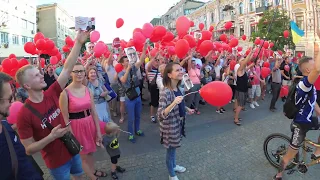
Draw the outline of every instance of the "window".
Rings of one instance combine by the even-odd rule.
[[[251,25],[250,30],[251,35],[255,32],[256,28],[255,29],[255,25]]]
[[[249,7],[249,11],[252,12],[255,10],[255,1],[254,0],[250,0],[249,4],[250,2]]]
[[[222,9],[220,9],[220,21],[224,19],[224,13]]]
[[[27,23],[28,27],[26,27],[30,30],[34,30],[34,23],[30,22]]]
[[[32,38],[28,38],[28,42],[33,42],[35,40]]]
[[[26,44],[24,43],[28,42],[28,37],[22,36],[22,44]]]
[[[2,32],[0,32],[1,36],[1,44],[6,43],[10,42],[8,40],[8,33]]]
[[[239,14],[244,14],[244,6],[242,2],[240,2],[239,7]]]
[[[12,35],[12,43],[18,45],[19,43],[19,36],[17,35]]]
[[[240,36],[244,35],[244,28],[242,27],[240,27]]]
[[[304,18],[302,14],[298,14],[300,15],[296,15],[296,23],[301,30],[304,30]]]
[[[216,22],[214,20],[214,13],[212,11],[211,16],[211,23],[212,23]]]
[[[21,21],[21,27],[25,29],[27,29],[27,21],[23,19]]]

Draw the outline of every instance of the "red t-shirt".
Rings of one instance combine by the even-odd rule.
[[[320,77],[319,75],[315,83],[314,84],[315,87],[318,92],[320,89]]]
[[[59,97],[62,90],[57,80],[44,93],[43,101],[40,103],[33,103],[28,99],[25,101],[37,110],[48,119],[49,123],[54,127],[60,124],[65,128],[65,124],[59,105]],[[46,126],[42,124],[40,119],[33,114],[30,110],[23,106],[18,114],[17,125],[19,135],[21,139],[27,139],[31,137],[38,141],[49,135],[51,131]],[[72,157],[60,139],[56,139],[41,150],[42,156],[48,168],[53,169],[59,167],[69,161]]]

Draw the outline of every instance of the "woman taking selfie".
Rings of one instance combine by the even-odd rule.
[[[165,68],[163,75],[163,82],[164,88],[160,92],[159,104],[158,113],[158,117],[160,124],[160,130],[161,142],[167,150],[166,160],[166,164],[169,172],[169,180],[179,180],[175,173],[176,172],[182,173],[186,171],[186,168],[178,165],[176,165],[176,148],[180,147],[181,136],[185,136],[185,132],[184,127],[185,123],[186,111],[190,114],[194,113],[194,111],[185,106],[182,94],[178,87],[180,85],[183,75],[183,71],[181,66],[177,63],[169,63]]]

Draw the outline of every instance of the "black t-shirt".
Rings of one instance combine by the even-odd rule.
[[[284,70],[284,74],[290,78],[288,79],[286,77],[282,76],[283,81],[284,80],[291,80],[292,76],[291,71],[292,66],[289,64],[284,63],[286,62],[282,62],[282,64],[280,66],[280,70]],[[289,72],[285,70],[284,66],[285,68],[285,65],[288,65],[290,69],[289,68]]]
[[[49,74],[45,73],[44,76],[44,81],[45,81],[47,85],[46,89],[45,87],[44,90],[47,90],[56,80],[53,74],[51,77]]]

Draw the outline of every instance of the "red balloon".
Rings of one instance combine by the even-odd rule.
[[[163,38],[163,42],[169,42],[173,40],[174,38],[174,34],[172,32],[168,31],[167,31],[165,36]]]
[[[51,56],[50,59],[50,64],[54,65],[58,63],[58,58],[55,56]]]
[[[11,60],[7,58],[5,59],[1,62],[1,64],[4,70],[10,70],[10,72],[13,67],[12,66]]]
[[[115,65],[115,70],[117,73],[121,72],[124,68],[122,64],[119,63]]]
[[[192,21],[190,21],[190,27],[194,27],[194,22]]]
[[[18,68],[18,60],[16,58],[12,58],[11,60],[10,58],[12,68]]]
[[[224,27],[225,27],[226,30],[232,29],[231,28],[233,24],[230,20],[229,22],[226,22]]]
[[[179,17],[176,21],[176,29],[179,35],[180,34],[187,34],[188,31],[190,27],[190,22],[188,18],[184,16]]]
[[[180,59],[184,58],[187,54],[189,50],[190,46],[189,48],[189,44],[188,41],[184,39],[179,39],[181,40],[178,40],[175,46],[175,51],[177,55]]]
[[[107,49],[105,44],[101,42],[99,43],[97,43],[94,48],[93,50],[95,54],[95,57],[99,57],[98,58],[102,56],[102,55]]]
[[[175,48],[173,46],[169,46],[168,49],[169,56],[170,55],[174,55],[175,53]]]
[[[230,40],[229,45],[231,47],[236,47],[237,46],[239,42],[238,43],[238,39],[234,38]]]
[[[135,45],[139,45],[144,44],[144,43],[146,40],[146,39],[141,32],[135,32],[133,36],[133,41]]]
[[[225,41],[223,42],[227,41],[227,35],[225,34],[221,34],[220,37],[220,41]]]
[[[263,67],[269,68],[270,67],[270,63],[268,62],[264,62],[263,65]]]
[[[202,23],[200,23],[199,26],[200,31],[202,31],[203,30],[205,25]]]
[[[288,95],[289,91],[289,87],[287,86],[282,86],[280,92],[280,97],[286,97]]]
[[[74,43],[71,37],[69,36],[68,35],[65,39],[65,43],[69,46],[72,47]]]
[[[195,40],[193,36],[189,35],[186,35],[182,38],[188,41],[190,49],[191,48],[193,48],[197,45]]]
[[[212,26],[211,27],[210,25],[209,30],[211,33],[214,29],[214,27]]]
[[[201,97],[207,102],[211,105],[214,106],[218,107],[222,107],[226,105],[231,101],[232,97],[232,90],[229,85],[221,81],[215,81],[211,82],[202,87],[199,91]]]
[[[49,50],[48,51],[52,50],[55,46],[54,41],[50,40],[47,40],[45,46],[45,50]]]
[[[41,32],[37,32],[39,33],[35,34],[34,39],[35,44],[39,39],[44,39],[45,37]]]
[[[263,42],[263,47],[266,49],[270,48],[269,47],[269,43],[266,41]]]
[[[59,51],[56,47],[53,49],[49,52],[48,51],[48,55],[53,56],[57,55],[59,52]]]
[[[35,52],[36,48],[35,44],[32,42],[28,42],[24,45],[24,49],[26,53],[33,54]]]
[[[264,79],[265,78],[270,74],[270,69],[266,67],[262,67],[261,70],[261,75]]]
[[[255,42],[254,40],[254,44],[259,45],[261,41],[259,38],[256,38]]]
[[[62,50],[64,51],[62,52],[68,53],[66,52],[70,52],[70,51],[69,47],[65,45],[66,46],[63,46]]]
[[[46,46],[46,41],[43,39],[39,39],[36,43],[36,45],[37,49],[41,50],[45,50]]]
[[[116,26],[117,28],[121,28],[123,26],[124,22],[125,21],[121,18],[120,18],[116,20]]]
[[[284,37],[287,38],[289,37],[289,32],[290,31],[286,30],[283,32]]]
[[[147,38],[150,38],[154,28],[152,24],[150,23],[145,23],[143,26],[142,30],[142,34]]]
[[[40,59],[40,64],[43,69],[45,65],[45,59],[43,58]]]
[[[151,57],[155,57],[158,52],[158,49],[157,48],[153,48],[150,53]]]
[[[161,38],[166,35],[166,28],[163,26],[156,26],[154,29],[153,33],[156,37],[160,37]]]
[[[231,60],[230,63],[230,70],[234,70],[235,64],[236,66],[236,61],[235,60]]]
[[[90,34],[90,40],[92,43],[97,42],[100,38],[100,33],[97,31],[92,31]]]
[[[207,30],[201,32],[202,36],[201,40],[210,40],[212,37],[212,33],[209,31],[205,31]]]
[[[242,35],[242,40],[246,40],[246,35]]]
[[[237,49],[238,51],[242,51],[244,49],[242,47],[238,46]]]
[[[24,58],[20,59],[18,62],[18,66],[19,68],[29,64],[28,60]]]
[[[285,71],[289,72],[290,68],[288,65],[285,65],[284,68]]]
[[[274,45],[274,43],[272,42],[271,43],[270,41],[269,46],[271,49]]]
[[[210,40],[206,40],[202,42],[199,48],[200,53],[202,56],[206,56],[207,55],[209,51],[213,50],[214,47],[212,42]]]
[[[14,54],[10,54],[8,58],[10,59],[15,58],[16,58],[16,55]]]

